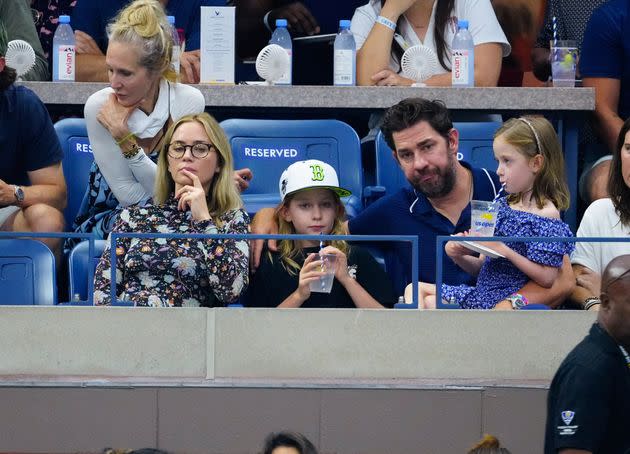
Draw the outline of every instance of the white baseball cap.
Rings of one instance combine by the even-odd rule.
[[[329,189],[335,192],[341,197],[345,197],[351,195],[350,191],[339,187],[339,181],[335,169],[330,165],[322,161],[316,160],[305,160],[296,162],[292,164],[282,173],[279,183],[279,190],[282,199],[284,202],[285,196],[305,189],[322,188]]]

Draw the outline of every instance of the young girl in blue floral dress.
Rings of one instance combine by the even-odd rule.
[[[497,200],[497,216],[495,236],[512,237],[570,237],[572,233],[567,224],[560,220],[560,211],[569,208],[569,194],[564,175],[564,160],[555,130],[545,118],[536,116],[527,116],[508,120],[496,133],[493,146],[498,165],[497,173],[508,195]],[[461,285],[442,285],[442,298],[447,301],[454,302],[467,309],[491,309],[499,302],[514,294],[530,280],[545,288],[550,288],[557,277],[565,254],[571,254],[575,244],[568,242],[486,242],[481,244],[501,255],[495,259],[476,254],[459,242],[451,241],[446,244],[445,251],[452,260],[469,274],[477,276],[477,286]],[[420,283],[420,295],[423,308],[435,308],[435,284]]]

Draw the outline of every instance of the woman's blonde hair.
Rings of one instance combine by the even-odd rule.
[[[180,125],[190,122],[196,122],[202,125],[210,141],[216,150],[220,169],[214,176],[206,197],[209,212],[215,222],[218,226],[218,218],[229,210],[241,208],[242,202],[233,179],[234,170],[232,152],[227,138],[222,128],[211,115],[204,113],[184,116],[170,126],[165,135],[162,148],[158,158],[157,171],[154,195],[154,203],[162,204],[175,192],[175,183],[169,170],[168,155],[168,150],[174,133]]]
[[[532,198],[536,201],[538,208],[542,209],[547,201],[551,201],[558,210],[566,210],[569,206],[570,199],[568,187],[565,176],[564,160],[558,137],[551,123],[542,116],[526,116],[518,118],[513,118],[505,122],[496,132],[494,136],[515,147],[524,156],[529,159],[533,158],[539,154],[543,157],[541,168],[535,177],[532,190]],[[507,195],[510,204],[519,202],[524,194],[520,193]]]
[[[286,239],[279,242],[278,249],[283,266],[289,274],[293,275],[299,273],[300,267],[296,260],[302,252],[295,241],[291,239]],[[299,191],[285,196],[284,200],[276,209],[275,216],[278,226],[278,234],[297,234],[294,226],[292,222],[286,221],[282,215],[282,211],[288,208],[295,195],[302,191]],[[343,223],[345,219],[345,208],[338,194],[331,190],[329,190],[334,197],[337,214],[332,226],[331,235],[343,235],[347,233],[344,228]],[[330,243],[331,246],[335,247],[345,254],[348,253],[349,247],[346,241],[335,240]],[[272,259],[270,252],[269,254],[270,259]]]
[[[139,51],[139,64],[144,67],[152,74],[158,74],[170,82],[177,82],[178,75],[171,62],[173,45],[172,33],[163,6],[156,0],[135,0],[119,12],[113,22],[108,25],[107,30],[109,40],[132,45]]]

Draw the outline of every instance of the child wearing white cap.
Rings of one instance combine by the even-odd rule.
[[[319,308],[346,307],[375,308],[392,307],[396,299],[389,277],[367,250],[358,246],[350,246],[344,241],[335,241],[320,249],[320,241],[296,240],[288,239],[280,241],[278,251],[263,251],[260,266],[252,278],[246,299],[246,305],[256,307],[315,307]],[[283,173],[279,182],[279,189],[282,201],[275,211],[280,234],[325,234],[340,235],[346,233],[343,227],[345,210],[340,198],[351,195],[349,191],[340,187],[337,175],[333,167],[326,163],[316,160],[294,162]],[[337,265],[331,293],[311,293],[310,282],[318,281],[322,274],[320,254],[335,254]]]

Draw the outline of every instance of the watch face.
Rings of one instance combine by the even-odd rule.
[[[24,199],[24,193],[21,187],[17,186],[15,190],[15,196],[18,202],[22,202]]]
[[[516,309],[520,309],[525,306],[525,303],[522,298],[516,296],[512,296],[510,299],[512,304],[513,309],[518,310]]]

